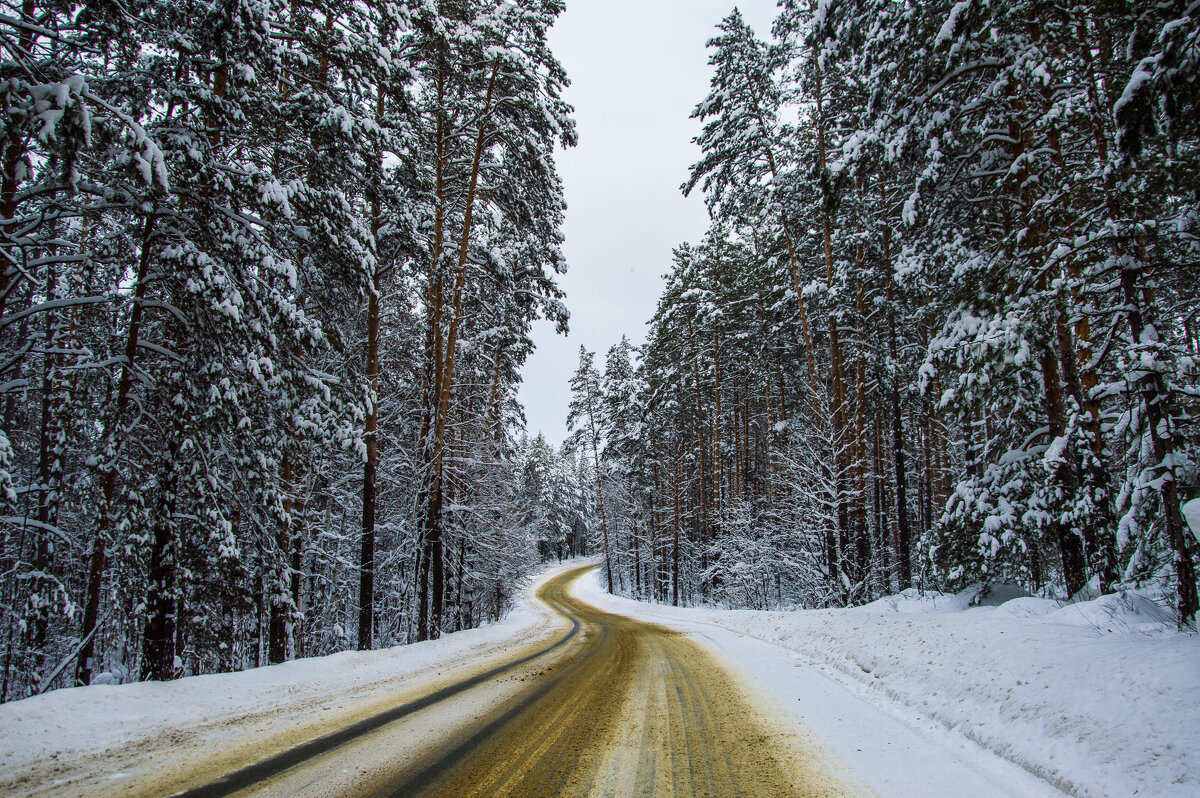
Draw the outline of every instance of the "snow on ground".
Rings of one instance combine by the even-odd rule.
[[[0,706],[0,783],[29,764],[52,758],[61,761],[116,751],[151,741],[179,729],[212,728],[231,722],[249,727],[254,722],[288,722],[297,707],[336,702],[342,710],[355,703],[363,703],[404,681],[499,656],[510,648],[559,633],[562,624],[548,607],[532,599],[532,591],[540,582],[576,564],[559,564],[538,575],[523,592],[517,607],[500,622],[446,636],[438,640],[367,652],[344,652],[235,673],[197,676],[166,683],[148,682],[63,689]]]
[[[747,670],[880,795],[1054,795],[1048,784],[1077,796],[1197,796],[1200,787],[1200,635],[1176,632],[1169,613],[1136,592],[1063,606],[1048,600],[1020,597],[994,607],[969,607],[960,597],[909,593],[850,610],[775,612],[675,608],[608,596],[595,576],[586,577],[579,593],[596,605],[705,636],[727,657]]]

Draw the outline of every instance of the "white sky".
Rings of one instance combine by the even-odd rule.
[[[573,82],[565,98],[574,105],[580,140],[579,147],[557,154],[567,200],[565,252],[571,271],[560,279],[572,317],[570,337],[556,336],[551,325],[541,322],[534,328],[535,351],[525,366],[520,394],[531,435],[540,431],[555,445],[565,439],[570,377],[576,368],[581,344],[596,353],[596,364],[602,369],[606,352],[624,334],[640,346],[662,288],[662,276],[669,268],[672,248],[685,241],[699,241],[707,227],[707,212],[698,190],[685,200],[679,190],[700,150],[690,141],[700,130],[690,111],[708,93],[710,74],[706,41],[714,35],[716,24],[733,9],[734,0],[567,0],[567,9],[550,34],[551,46]],[[741,0],[736,4],[760,38],[767,38],[776,12],[775,0]]]

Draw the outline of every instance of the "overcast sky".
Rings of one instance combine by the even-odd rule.
[[[735,4],[732,0],[567,0],[567,9],[551,32],[551,46],[573,82],[565,97],[574,106],[580,137],[579,146],[557,155],[567,200],[565,252],[571,271],[560,280],[571,315],[570,337],[556,336],[551,325],[539,322],[533,334],[537,349],[525,366],[520,398],[525,407],[530,434],[540,431],[555,445],[565,439],[570,376],[576,368],[581,344],[597,354],[597,365],[602,368],[606,352],[625,333],[636,346],[644,342],[646,324],[655,308],[674,247],[685,241],[699,241],[707,227],[707,213],[699,191],[686,200],[678,191],[700,151],[691,141],[700,126],[689,118],[692,108],[707,94],[710,75],[706,42]],[[745,0],[736,4],[757,34],[767,37],[776,12],[774,0]]]

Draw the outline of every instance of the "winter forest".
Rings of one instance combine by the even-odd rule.
[[[571,388],[570,437],[560,449],[528,431],[516,392],[539,318],[567,330],[562,226],[566,209],[554,154],[576,142],[565,73],[546,42],[563,0],[397,0],[367,3],[258,0],[83,3],[2,0],[0,170],[0,634],[1,702],[60,687],[242,670],[296,658],[421,641],[500,618],[539,562],[587,553],[601,558],[610,591],[659,602],[767,609],[855,606],[906,589],[953,591],[984,581],[1064,600],[1136,588],[1158,595],[1184,625],[1196,623],[1198,545],[1181,506],[1200,494],[1200,22],[1200,3],[781,0],[773,30],[756,35],[734,9],[709,41],[711,90],[695,107],[700,155],[681,191],[704,196],[712,221],[705,238],[677,246],[645,338],[562,366]]]

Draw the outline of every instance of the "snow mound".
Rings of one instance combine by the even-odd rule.
[[[1090,594],[1085,587],[1072,602],[1035,597],[1017,585],[976,583],[955,595],[912,588],[845,611],[856,614],[951,615],[966,612],[986,614],[1000,619],[1081,627],[1100,634],[1149,635],[1171,635],[1177,632],[1174,611],[1145,591],[1130,590],[1110,595],[1098,595],[1098,584]]]
[[[1142,592],[1133,589],[1119,593],[1102,596],[1090,601],[1068,604],[1044,616],[1045,621],[1092,628],[1096,632],[1110,634],[1174,635],[1176,631],[1176,621],[1173,612]]]
[[[995,612],[996,617],[1003,617],[1007,616],[1016,619],[1030,619],[1041,618],[1059,610],[1062,606],[1061,602],[1051,599],[1031,597],[1024,597],[1010,600],[1000,605]]]
[[[917,614],[923,614],[944,611],[953,597],[936,591],[919,591],[915,588],[909,588],[900,593],[882,598],[851,610],[855,612]]]

